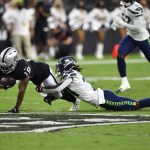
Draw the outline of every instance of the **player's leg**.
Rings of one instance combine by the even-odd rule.
[[[69,102],[72,102],[73,104],[74,105],[70,108],[72,108],[71,110],[69,109],[71,111],[75,111],[79,110],[80,100],[78,99],[66,89],[61,92],[53,94],[45,93],[43,94],[47,94],[46,99],[45,97],[44,101],[50,104],[53,100],[55,100],[59,98],[63,99]],[[51,86],[56,85],[58,84],[56,79],[53,74],[51,67],[50,70],[51,73],[49,77],[43,81],[44,86]]]
[[[138,105],[138,101],[135,101],[135,100],[124,97],[117,96],[117,95],[112,92],[108,90],[104,90],[104,97],[106,101],[106,103],[99,106],[101,106],[101,107],[106,109],[107,110],[122,111],[135,110],[139,109]]]
[[[138,101],[138,109],[145,108],[146,107],[150,107],[150,98],[144,98],[146,99],[142,99]]]
[[[75,54],[77,59],[82,60],[83,58],[83,49],[85,37],[85,31],[80,29],[78,29],[75,31],[78,38],[78,45],[77,43]]]
[[[136,44],[133,39],[129,36],[125,36],[122,40],[119,45],[117,60],[117,64],[119,73],[121,77],[122,82],[120,87],[118,88],[120,89],[116,92],[121,92],[131,88],[127,78],[126,71],[126,65],[125,58],[136,46]]]
[[[103,59],[104,55],[103,56],[104,46],[104,42],[106,35],[106,31],[101,29],[102,30],[96,31],[98,32],[99,42],[97,44],[95,55],[96,58],[99,59]]]
[[[140,49],[144,54],[146,59],[150,62],[150,39],[148,39],[144,41],[137,41],[137,44]]]

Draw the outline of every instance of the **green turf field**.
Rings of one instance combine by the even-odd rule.
[[[50,149],[55,150],[150,150],[150,123],[132,123],[130,124],[125,124],[117,125],[113,124],[109,125],[84,127],[65,129],[51,132],[43,133],[0,133],[0,150],[46,150]],[[82,72],[86,80],[90,82],[95,88],[99,87],[103,89],[109,89],[115,91],[120,86],[120,82],[116,64],[115,60],[110,58],[109,55],[106,59],[97,61],[92,57],[88,57],[84,60],[79,62],[82,68],[84,68]],[[127,71],[129,80],[131,84],[132,89],[128,91],[124,92],[119,95],[137,99],[148,97],[150,97],[150,65],[143,59],[139,58],[139,56],[131,55],[127,60]],[[72,104],[61,100],[57,100],[50,106],[43,102],[43,98],[36,92],[33,85],[29,83],[26,93],[23,104],[21,108],[21,113],[28,113],[28,116],[32,111],[31,117],[36,116],[37,111],[39,115],[45,112],[48,113],[47,119],[53,115],[55,118],[55,113],[61,114],[61,117],[66,114],[72,114],[68,110]],[[92,114],[104,114],[108,115],[112,114],[119,115],[137,115],[135,116],[144,115],[150,115],[150,108],[146,108],[142,110],[131,112],[113,112],[103,110],[99,108],[96,108],[85,103],[81,102],[80,109],[78,113],[73,113],[73,117],[74,116],[85,113]],[[17,84],[15,87],[7,91],[1,90],[0,97],[0,122],[3,115],[1,114],[5,113],[15,105],[17,93]],[[55,61],[49,61],[49,62],[54,69]],[[18,117],[19,116],[14,114],[10,117]],[[61,119],[56,115],[56,120]],[[21,122],[19,119],[17,122]]]

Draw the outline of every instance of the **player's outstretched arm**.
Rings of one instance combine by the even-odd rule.
[[[50,93],[54,94],[52,93],[57,93],[62,91],[63,90],[72,82],[72,78],[68,78],[66,79],[62,82],[57,85],[54,86],[42,87],[39,89],[35,89],[39,92]]]
[[[15,113],[19,113],[19,109],[23,101],[23,100],[27,86],[30,78],[28,77],[25,78],[21,80],[20,81],[18,86],[19,90],[17,98],[17,101],[15,107],[10,110],[9,112]]]

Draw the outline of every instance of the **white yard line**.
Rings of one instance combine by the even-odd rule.
[[[100,113],[102,112],[94,113],[89,113],[91,112],[87,113],[75,112],[31,112],[27,113],[21,113],[17,114],[7,113],[0,113],[0,115],[15,115],[13,116],[17,115],[21,116],[19,115],[32,115],[30,114],[34,115],[38,114],[36,115],[81,115],[85,116],[83,115],[96,116],[94,115],[101,116],[112,116],[116,117],[117,116],[130,117],[128,116],[133,117],[139,116],[142,117],[150,117],[150,115],[145,114],[133,115],[135,114],[130,115],[132,114],[120,114],[106,113]]]
[[[81,65],[93,65],[108,64],[116,64],[116,59],[108,59],[106,60],[85,60],[79,61],[77,62]],[[145,59],[127,59],[126,62],[132,64],[143,63],[147,63],[147,60]],[[45,62],[48,63],[50,65],[56,65],[57,61],[47,61],[49,62]]]
[[[87,81],[94,81],[105,80],[108,81],[106,80],[113,81],[119,81],[122,79],[120,77],[116,77],[108,76],[101,77],[95,76],[97,77],[85,77]],[[145,81],[150,80],[150,76],[146,76],[148,77],[137,77],[129,78],[129,80],[138,81]]]

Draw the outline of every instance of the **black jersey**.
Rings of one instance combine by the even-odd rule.
[[[39,85],[51,74],[50,72],[49,65],[45,63],[37,62],[36,62],[32,60],[19,59],[18,63],[14,71],[9,74],[6,75],[0,71],[0,75],[1,77],[4,76],[9,76],[13,77],[17,80],[19,80],[23,79],[27,77],[30,77],[30,79],[35,85]]]
[[[47,77],[48,79],[48,77],[51,73],[50,72],[49,65],[45,63],[40,62],[36,62],[32,60],[30,61],[29,61],[31,68],[31,73],[30,77],[31,75],[31,81],[36,85],[40,85]]]

